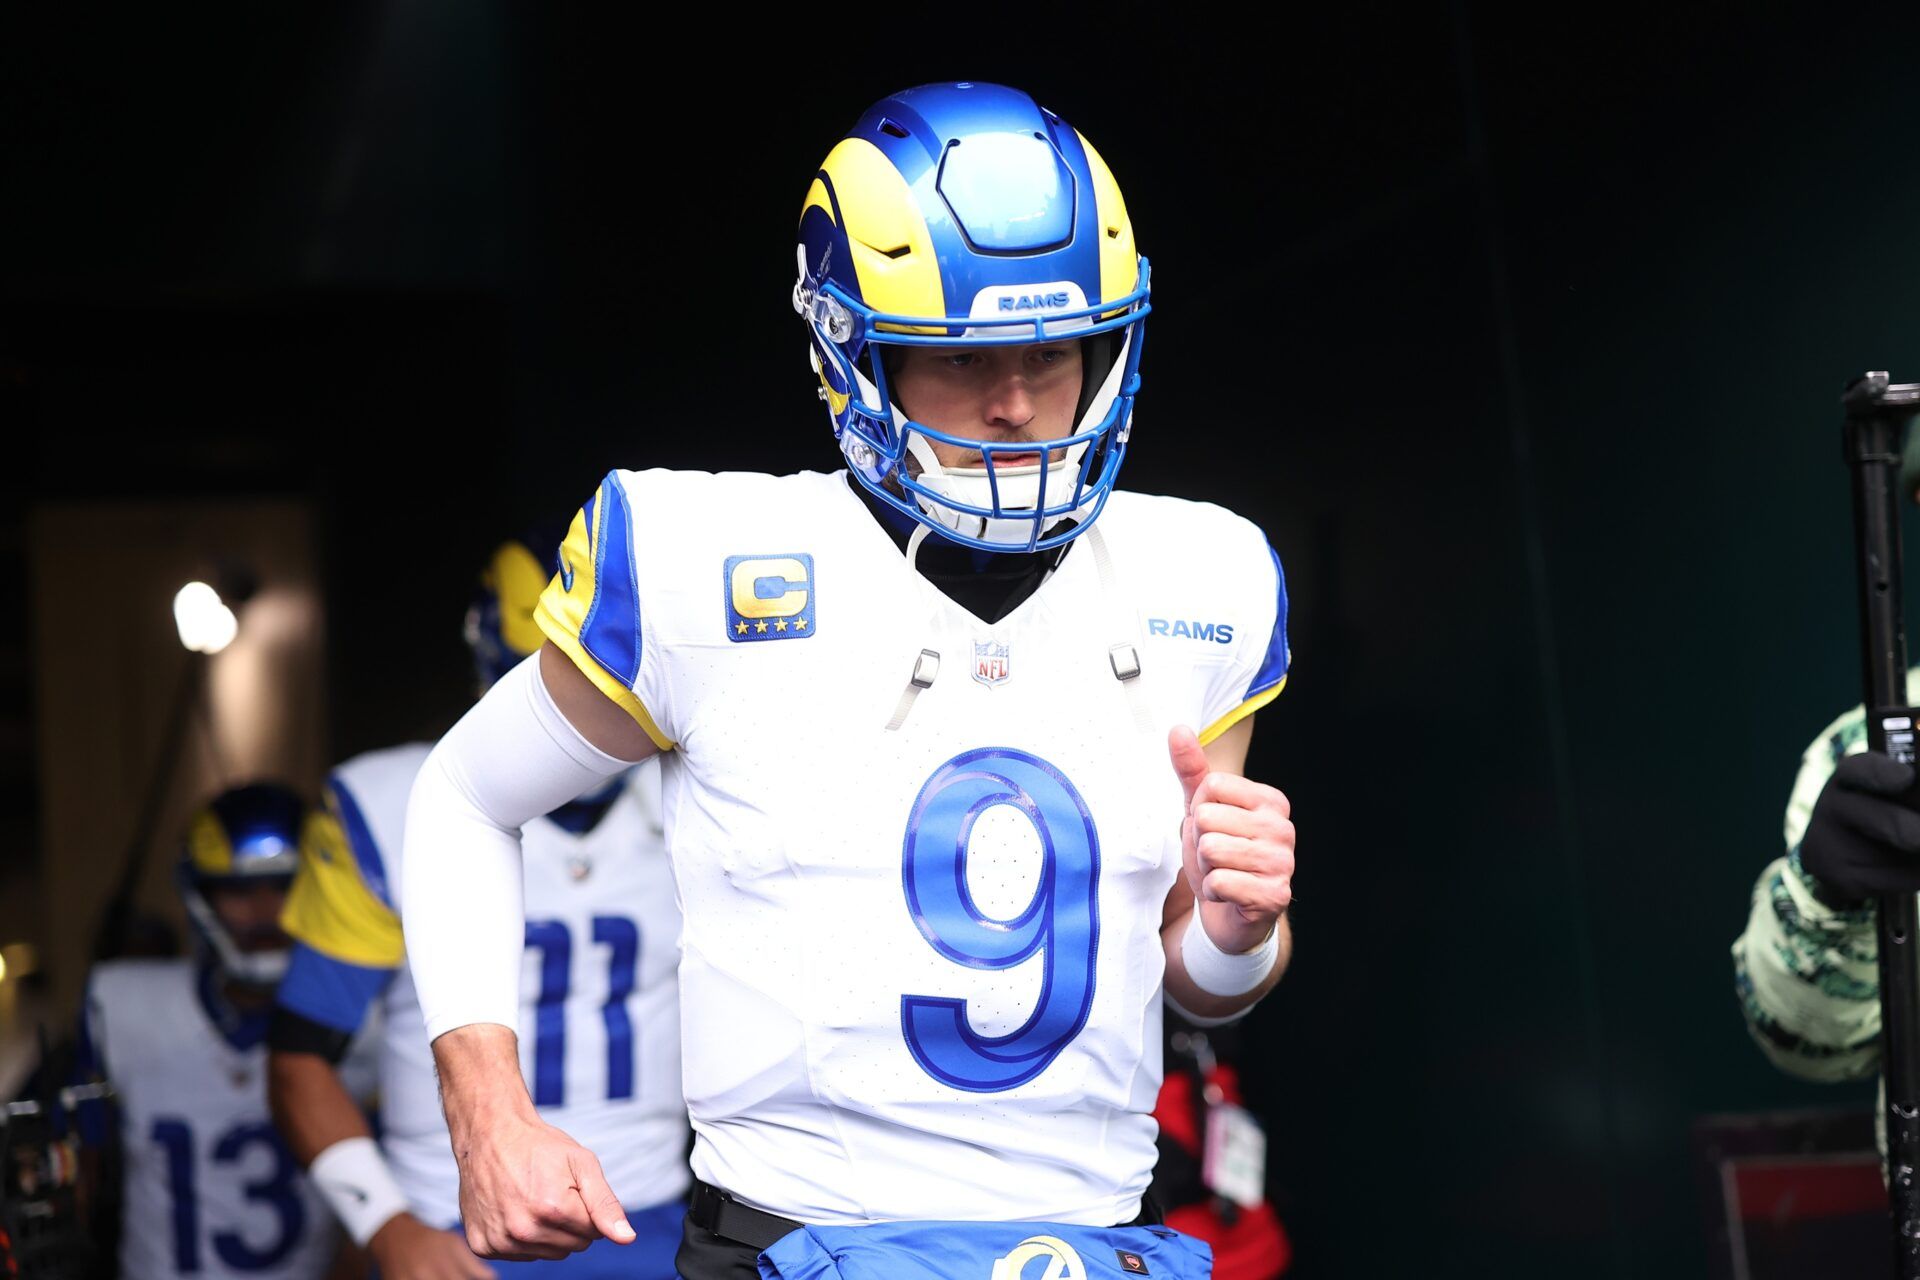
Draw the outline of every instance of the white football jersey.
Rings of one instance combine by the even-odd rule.
[[[89,983],[86,1032],[103,1071],[115,1089],[124,1162],[119,1275],[154,1279],[191,1276],[221,1280],[305,1280],[325,1274],[337,1239],[330,1211],[309,1185],[272,1124],[267,1102],[265,1040],[239,1050],[222,1034],[200,993],[193,960],[119,960],[96,966]],[[365,1054],[351,1054],[341,1068],[349,1091],[365,1097],[369,1084]]]
[[[549,637],[663,745],[666,829],[685,911],[681,971],[687,1098],[696,1134],[694,1172],[751,1204],[816,1225],[911,1219],[1027,1219],[1110,1225],[1134,1218],[1155,1160],[1153,1106],[1161,1079],[1162,907],[1179,869],[1183,794],[1168,757],[1169,728],[1186,723],[1208,740],[1276,694],[1285,677],[1284,596],[1276,558],[1254,525],[1210,505],[1120,492],[1037,592],[997,624],[981,622],[916,573],[841,474],[772,475],[616,471],[576,518],[536,617]]]
[[[639,1209],[683,1196],[688,1185],[686,1113],[681,1090],[677,984],[679,914],[661,832],[657,766],[637,768],[601,821],[578,836],[545,818],[530,822],[523,831],[527,932],[518,1033],[523,1075],[542,1116],[597,1154],[610,1185],[626,1207]],[[410,972],[402,964],[381,999],[382,1149],[419,1218],[439,1226],[458,1220],[458,1172],[439,1100],[431,1050]],[[330,781],[333,803],[364,829],[354,834],[358,875],[384,874],[380,895],[398,915],[406,802],[429,747],[415,744],[362,755],[336,768]],[[352,950],[290,912],[289,924],[296,937],[319,951],[351,958]],[[379,851],[379,871],[365,867],[357,848],[369,842]]]

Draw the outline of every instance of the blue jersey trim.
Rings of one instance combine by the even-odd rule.
[[[1284,573],[1277,552],[1270,545],[1269,549],[1275,573],[1277,597],[1275,622],[1264,660],[1240,700],[1244,701],[1271,688],[1287,676],[1290,663],[1290,654],[1286,631],[1288,604]]]
[[[580,646],[609,673],[631,689],[638,679],[643,648],[630,512],[624,490],[611,474],[602,483],[602,526],[595,554],[594,596],[580,630]]]
[[[394,909],[380,850],[362,811],[350,790],[338,774],[330,775],[329,783],[348,842],[364,884],[390,911]]]
[[[368,1009],[386,988],[396,970],[361,966],[333,958],[298,941],[293,946],[289,967],[276,996],[276,1004],[308,1020],[349,1035],[356,1033],[364,1022]]]

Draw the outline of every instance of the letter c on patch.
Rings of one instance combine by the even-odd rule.
[[[730,576],[730,591],[733,608],[741,617],[751,619],[792,617],[807,608],[809,577],[806,566],[799,560],[792,558],[770,558],[754,560],[743,560],[733,566]]]

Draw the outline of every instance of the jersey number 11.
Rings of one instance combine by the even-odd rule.
[[[525,947],[540,954],[540,985],[535,1012],[533,1099],[538,1108],[564,1105],[567,1003],[571,980],[572,934],[562,921],[529,921],[526,926]],[[634,990],[639,962],[640,936],[636,922],[626,917],[596,916],[591,920],[592,942],[608,946],[608,993],[600,1012],[606,1029],[607,1063],[607,1100],[630,1099],[634,1094],[634,1035],[627,1000]]]

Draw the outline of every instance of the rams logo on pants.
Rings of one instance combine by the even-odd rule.
[[[1051,1236],[1034,1236],[1020,1243],[1006,1256],[995,1261],[990,1280],[1087,1280],[1084,1265],[1074,1249],[1064,1241]],[[1045,1260],[1040,1268],[1029,1267],[1036,1260]]]

